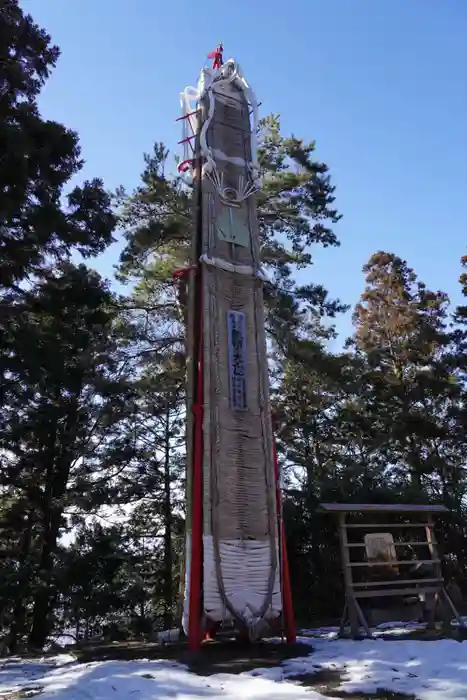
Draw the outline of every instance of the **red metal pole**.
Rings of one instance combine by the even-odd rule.
[[[199,312],[199,346],[198,350],[196,402],[193,407],[194,418],[192,492],[192,529],[189,608],[188,639],[190,651],[196,651],[200,649],[202,636],[201,621],[202,565],[203,550],[202,545],[203,515],[203,475],[202,471],[203,461],[203,330],[203,319],[201,298],[200,297]],[[201,275],[200,265],[196,274]],[[201,278],[198,282],[201,290]]]
[[[281,574],[282,584],[282,598],[286,640],[291,645],[296,642],[296,632],[289,570],[285,532],[285,528],[283,518],[280,518],[280,530],[279,537],[281,538],[282,568]],[[281,512],[281,496],[279,474],[279,469],[275,439],[273,437],[273,450],[276,485],[276,500],[278,519]]]

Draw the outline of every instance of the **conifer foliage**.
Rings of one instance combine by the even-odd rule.
[[[50,258],[56,259],[67,255],[74,249],[87,256],[102,252],[111,241],[115,219],[110,207],[110,200],[99,179],[86,182],[67,193],[67,204],[63,208],[61,200],[64,187],[81,168],[80,148],[77,134],[59,123],[43,118],[38,110],[37,98],[59,56],[59,49],[53,45],[47,33],[36,25],[31,17],[25,14],[16,0],[3,0],[0,9],[0,149],[1,157],[0,180],[0,286],[8,285],[40,270],[41,265]]]
[[[173,173],[173,161],[165,144],[157,143],[145,157],[140,185],[130,193],[121,188],[112,199],[99,178],[70,187],[82,164],[78,134],[40,114],[36,100],[59,57],[59,50],[16,0],[0,2],[0,634],[4,651],[40,648],[57,633],[75,642],[98,638],[123,639],[145,636],[179,623],[179,591],[183,570],[186,410],[186,289],[173,279],[173,272],[188,263],[192,230],[192,191]],[[270,281],[265,286],[266,327],[270,354],[271,400],[284,492],[284,510],[295,601],[299,621],[337,617],[341,611],[341,577],[335,528],[318,513],[321,501],[444,503],[450,511],[438,534],[449,560],[450,572],[462,585],[467,577],[467,527],[465,466],[467,459],[467,304],[453,309],[445,292],[429,288],[396,252],[376,251],[364,267],[364,290],[353,312],[354,334],[336,352],[329,351],[329,340],[336,341],[335,320],[349,308],[313,281],[313,257],[317,246],[336,248],[339,214],[328,166],[316,158],[315,143],[282,134],[279,116],[271,115],[260,124],[259,156],[262,184],[257,200],[263,260]],[[119,231],[124,242],[116,277],[127,286],[123,296],[83,262],[105,252]],[[466,258],[462,258],[460,283],[463,296],[467,296]]]

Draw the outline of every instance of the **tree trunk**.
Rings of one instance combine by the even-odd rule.
[[[67,419],[65,425],[59,429],[57,422],[53,427],[47,447],[43,454],[43,459],[46,466],[45,471],[46,479],[44,496],[42,502],[42,519],[43,531],[42,546],[38,573],[39,587],[34,602],[33,621],[29,639],[31,646],[41,650],[51,630],[50,612],[56,595],[51,589],[53,568],[53,558],[56,551],[63,511],[63,500],[66,490],[71,466],[74,456],[73,451],[76,432],[78,409],[78,397],[81,391],[81,386],[77,386],[74,398],[67,406],[63,407],[67,415]],[[59,390],[55,396],[56,403],[60,406],[60,395]]]
[[[34,602],[33,617],[33,621],[29,639],[30,645],[36,649],[42,649],[51,630],[51,626],[49,618],[51,603],[54,597],[51,593],[52,574],[53,564],[53,555],[56,550],[62,512],[60,508],[52,507],[50,511],[46,516],[45,529],[39,567],[39,589],[36,594]]]
[[[28,571],[26,569],[26,561],[30,552],[32,524],[31,513],[28,513],[26,517],[25,529],[22,535],[20,545],[20,558],[21,566],[16,593],[13,615],[13,621],[10,630],[8,646],[10,653],[16,653],[18,646],[18,638],[24,634],[25,630],[25,624],[26,610],[25,605],[26,589],[29,579]]]
[[[164,509],[163,513],[164,519],[164,585],[163,589],[164,601],[164,626],[168,630],[172,625],[173,591],[173,568],[172,545],[172,521],[171,498],[171,481],[170,458],[170,406],[167,402],[165,421],[164,470]]]

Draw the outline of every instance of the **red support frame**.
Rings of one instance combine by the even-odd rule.
[[[188,171],[190,167],[192,167],[195,162],[196,162],[194,158],[184,160],[177,166],[177,170],[180,172],[184,172]]]
[[[194,115],[199,113],[200,111],[201,110],[197,109],[193,111],[183,115],[177,118],[175,121],[179,121],[184,120]]]
[[[202,301],[200,298],[199,311],[199,342],[197,362],[196,387],[196,401],[193,407],[194,421],[193,444],[192,502],[192,531],[189,605],[188,638],[190,652],[200,650],[202,636],[201,619],[202,580],[203,570],[203,548],[202,543],[203,521],[203,410],[204,388],[203,365],[203,324]],[[198,282],[201,291],[201,265],[197,267]]]
[[[281,566],[282,597],[283,611],[285,630],[285,635],[288,643],[293,645],[296,641],[296,631],[290,579],[284,521],[280,516],[282,503],[280,485],[279,468],[275,438],[273,436],[273,451],[276,486],[276,501],[279,530],[281,556]]]
[[[187,143],[191,143],[191,140],[195,138],[195,135],[191,135],[179,141],[178,142],[179,146],[181,144]]]
[[[193,167],[196,159],[193,157],[191,158],[185,157],[189,155],[189,151],[188,144],[191,149],[192,157],[196,153],[192,142],[196,138],[196,134],[190,121],[190,117],[199,113],[200,109],[199,108],[177,118],[175,121],[183,121],[183,138],[177,143],[184,146],[184,159],[177,167],[178,172],[185,173]],[[188,133],[188,128],[192,133]]]

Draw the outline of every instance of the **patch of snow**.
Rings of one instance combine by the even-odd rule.
[[[47,670],[40,676],[35,668],[33,673],[27,672],[28,664],[23,663],[22,678],[2,677],[0,672],[0,693],[22,690],[41,688],[40,700],[168,700],[179,699],[203,700],[208,699],[237,700],[241,698],[248,700],[324,700],[322,695],[292,682],[285,681],[280,684],[266,677],[254,677],[248,674],[220,674],[204,677],[191,673],[181,664],[165,661],[113,661],[78,664]]]
[[[467,627],[467,617],[465,616],[460,616],[459,621],[455,618],[451,621],[451,626],[453,627],[457,627],[460,625],[464,627]]]
[[[0,661],[0,693],[19,690],[25,688],[36,685],[36,681],[43,678],[47,674],[57,669],[61,669],[65,666],[76,663],[76,657],[70,654],[60,654],[53,657],[44,657],[25,661],[19,657],[9,657]]]
[[[314,653],[304,659],[290,659],[282,665],[283,678],[289,678],[308,673],[312,674],[321,669],[335,670],[341,674],[342,682],[338,689],[345,692],[375,693],[380,689],[412,695],[421,700],[467,700],[467,644],[448,639],[434,641],[402,640],[387,641],[380,639],[356,641],[348,640],[328,641],[324,639],[316,639],[313,643]]]
[[[387,622],[370,629],[374,637],[389,636],[402,636],[426,629],[426,623],[410,622]],[[300,635],[306,638],[337,639],[339,635],[339,627],[335,626],[307,629],[300,630]],[[363,630],[361,634],[365,634]]]
[[[325,700],[324,696],[310,688],[295,682],[294,678],[305,675],[312,676],[322,670],[335,671],[342,681],[336,690],[351,693],[372,693],[383,690],[413,695],[420,700],[467,700],[467,644],[448,639],[433,641],[398,639],[387,641],[381,638],[358,641],[335,639],[337,628],[321,628],[307,631],[311,635],[298,639],[314,647],[310,655],[288,660],[278,667],[257,669],[240,674],[217,674],[205,677],[193,674],[184,665],[166,660],[152,661],[110,661],[79,664],[68,654],[27,662],[17,658],[0,662],[0,695],[20,690],[31,695],[41,690],[40,700],[216,700]],[[413,630],[413,625],[396,624],[380,626],[380,633],[397,630]]]
[[[54,634],[49,637],[48,644],[45,645],[44,650],[46,650],[53,644],[62,648],[76,643],[76,635],[72,632],[64,631],[58,634]]]
[[[76,656],[72,654],[68,653],[64,653],[51,657],[46,657],[41,660],[41,662],[57,667],[72,663],[76,661]]]
[[[308,629],[302,629],[299,633],[301,637],[308,638],[313,638],[334,639],[338,637],[339,631],[339,627],[335,626],[330,626],[328,627],[323,627]]]

